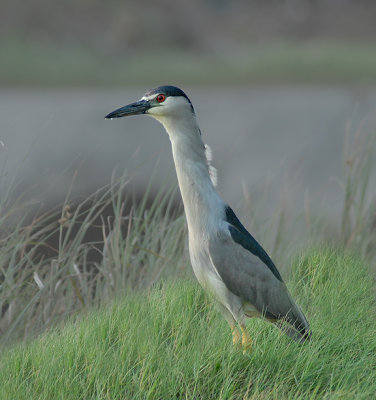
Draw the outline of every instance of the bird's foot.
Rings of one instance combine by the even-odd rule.
[[[232,335],[233,345],[236,346],[241,346],[242,338],[240,333],[236,325],[232,325],[231,327]]]
[[[241,343],[243,350],[243,354],[247,354],[251,353],[252,347],[252,340],[244,324],[241,324],[240,327],[242,334],[242,339]]]

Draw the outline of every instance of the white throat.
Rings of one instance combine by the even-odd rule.
[[[209,170],[210,166],[205,153],[205,146],[202,141],[200,131],[195,117],[192,113],[188,118],[175,118],[158,116],[157,118],[164,126],[170,138],[172,145],[173,156],[180,189],[183,201],[190,235],[197,229],[201,231],[207,231],[208,225],[211,225],[219,220],[219,215],[223,213],[225,205],[217,193],[210,176]]]

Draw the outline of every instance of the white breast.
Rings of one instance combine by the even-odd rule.
[[[230,305],[228,300],[231,295],[214,266],[210,257],[208,249],[208,243],[201,243],[197,247],[197,242],[194,238],[192,241],[190,236],[189,245],[190,257],[193,270],[198,281],[204,289],[218,301],[227,307],[231,306]]]

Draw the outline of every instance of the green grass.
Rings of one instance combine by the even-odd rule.
[[[307,43],[281,43],[246,46],[237,51],[204,54],[168,48],[144,52],[133,52],[117,55],[102,54],[91,49],[79,47],[59,46],[14,38],[3,40],[0,47],[0,86],[85,86],[112,85],[117,87],[133,85],[154,86],[162,83],[191,84],[229,84],[276,83],[376,83],[376,51],[373,45],[361,45],[319,42]]]
[[[248,327],[254,339],[254,348],[250,356],[245,356],[231,345],[230,329],[197,284],[189,282],[175,282],[160,284],[150,290],[127,296],[84,316],[78,317],[64,326],[50,330],[37,339],[17,346],[2,354],[0,369],[0,399],[215,399],[365,399],[374,398],[376,391],[376,320],[373,287],[366,266],[358,257],[334,250],[316,250],[300,257],[293,265],[289,285],[311,322],[313,333],[313,342],[302,345],[290,341],[288,337],[269,324],[260,320],[248,321]]]

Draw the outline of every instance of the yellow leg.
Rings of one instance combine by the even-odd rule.
[[[236,346],[241,345],[241,336],[238,329],[236,325],[231,325],[230,327],[231,329],[233,341],[233,345]]]
[[[242,343],[243,353],[250,353],[252,348],[252,340],[244,324],[241,324],[240,327],[242,334]]]

